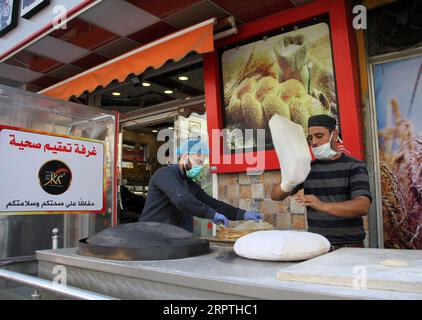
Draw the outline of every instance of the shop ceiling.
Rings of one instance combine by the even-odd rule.
[[[15,87],[21,87],[27,90],[37,92],[103,63],[134,49],[174,32],[214,17],[218,19],[233,16],[238,26],[273,13],[307,3],[312,0],[155,0],[103,0],[99,4],[68,22],[67,29],[55,30],[43,38],[32,44],[0,64],[0,83]],[[123,84],[112,83],[107,90],[102,90],[101,104],[105,107],[115,106],[125,108],[123,112],[130,111],[132,107],[144,107],[177,99],[187,99],[203,95],[202,61],[192,53],[177,64],[170,62],[165,65],[168,71],[157,73],[149,69],[140,77],[131,77]],[[152,85],[147,87],[141,84],[146,81]],[[186,76],[189,80],[179,80],[182,75]],[[119,92],[120,96],[113,95],[113,92]]]

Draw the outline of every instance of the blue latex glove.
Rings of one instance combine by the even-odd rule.
[[[215,215],[213,219],[211,220],[216,224],[218,224],[222,222],[226,228],[228,226],[229,220],[224,215],[219,213],[215,213]]]
[[[260,222],[258,221],[262,220],[262,215],[259,213],[258,212],[246,211],[244,214],[244,219],[247,220],[255,220],[253,221]]]

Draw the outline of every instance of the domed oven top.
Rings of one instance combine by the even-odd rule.
[[[106,229],[89,238],[79,240],[79,249],[78,254],[85,256],[90,256],[104,259],[117,260],[156,260],[179,259],[204,254],[209,252],[209,242],[196,237],[191,233],[181,228],[168,224],[153,222],[139,222],[135,223],[124,224]]]

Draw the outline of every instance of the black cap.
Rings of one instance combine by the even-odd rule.
[[[319,126],[324,127],[332,131],[336,128],[336,126],[337,122],[335,118],[327,115],[321,115],[323,114],[319,115],[311,116],[308,120],[308,127]]]

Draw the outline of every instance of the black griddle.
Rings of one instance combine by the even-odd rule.
[[[197,238],[191,233],[181,228],[168,224],[153,222],[139,222],[115,226],[102,231],[89,238],[80,239],[78,255],[94,257],[103,259],[132,261],[139,260],[159,260],[180,259],[205,254],[209,252],[209,241]]]

